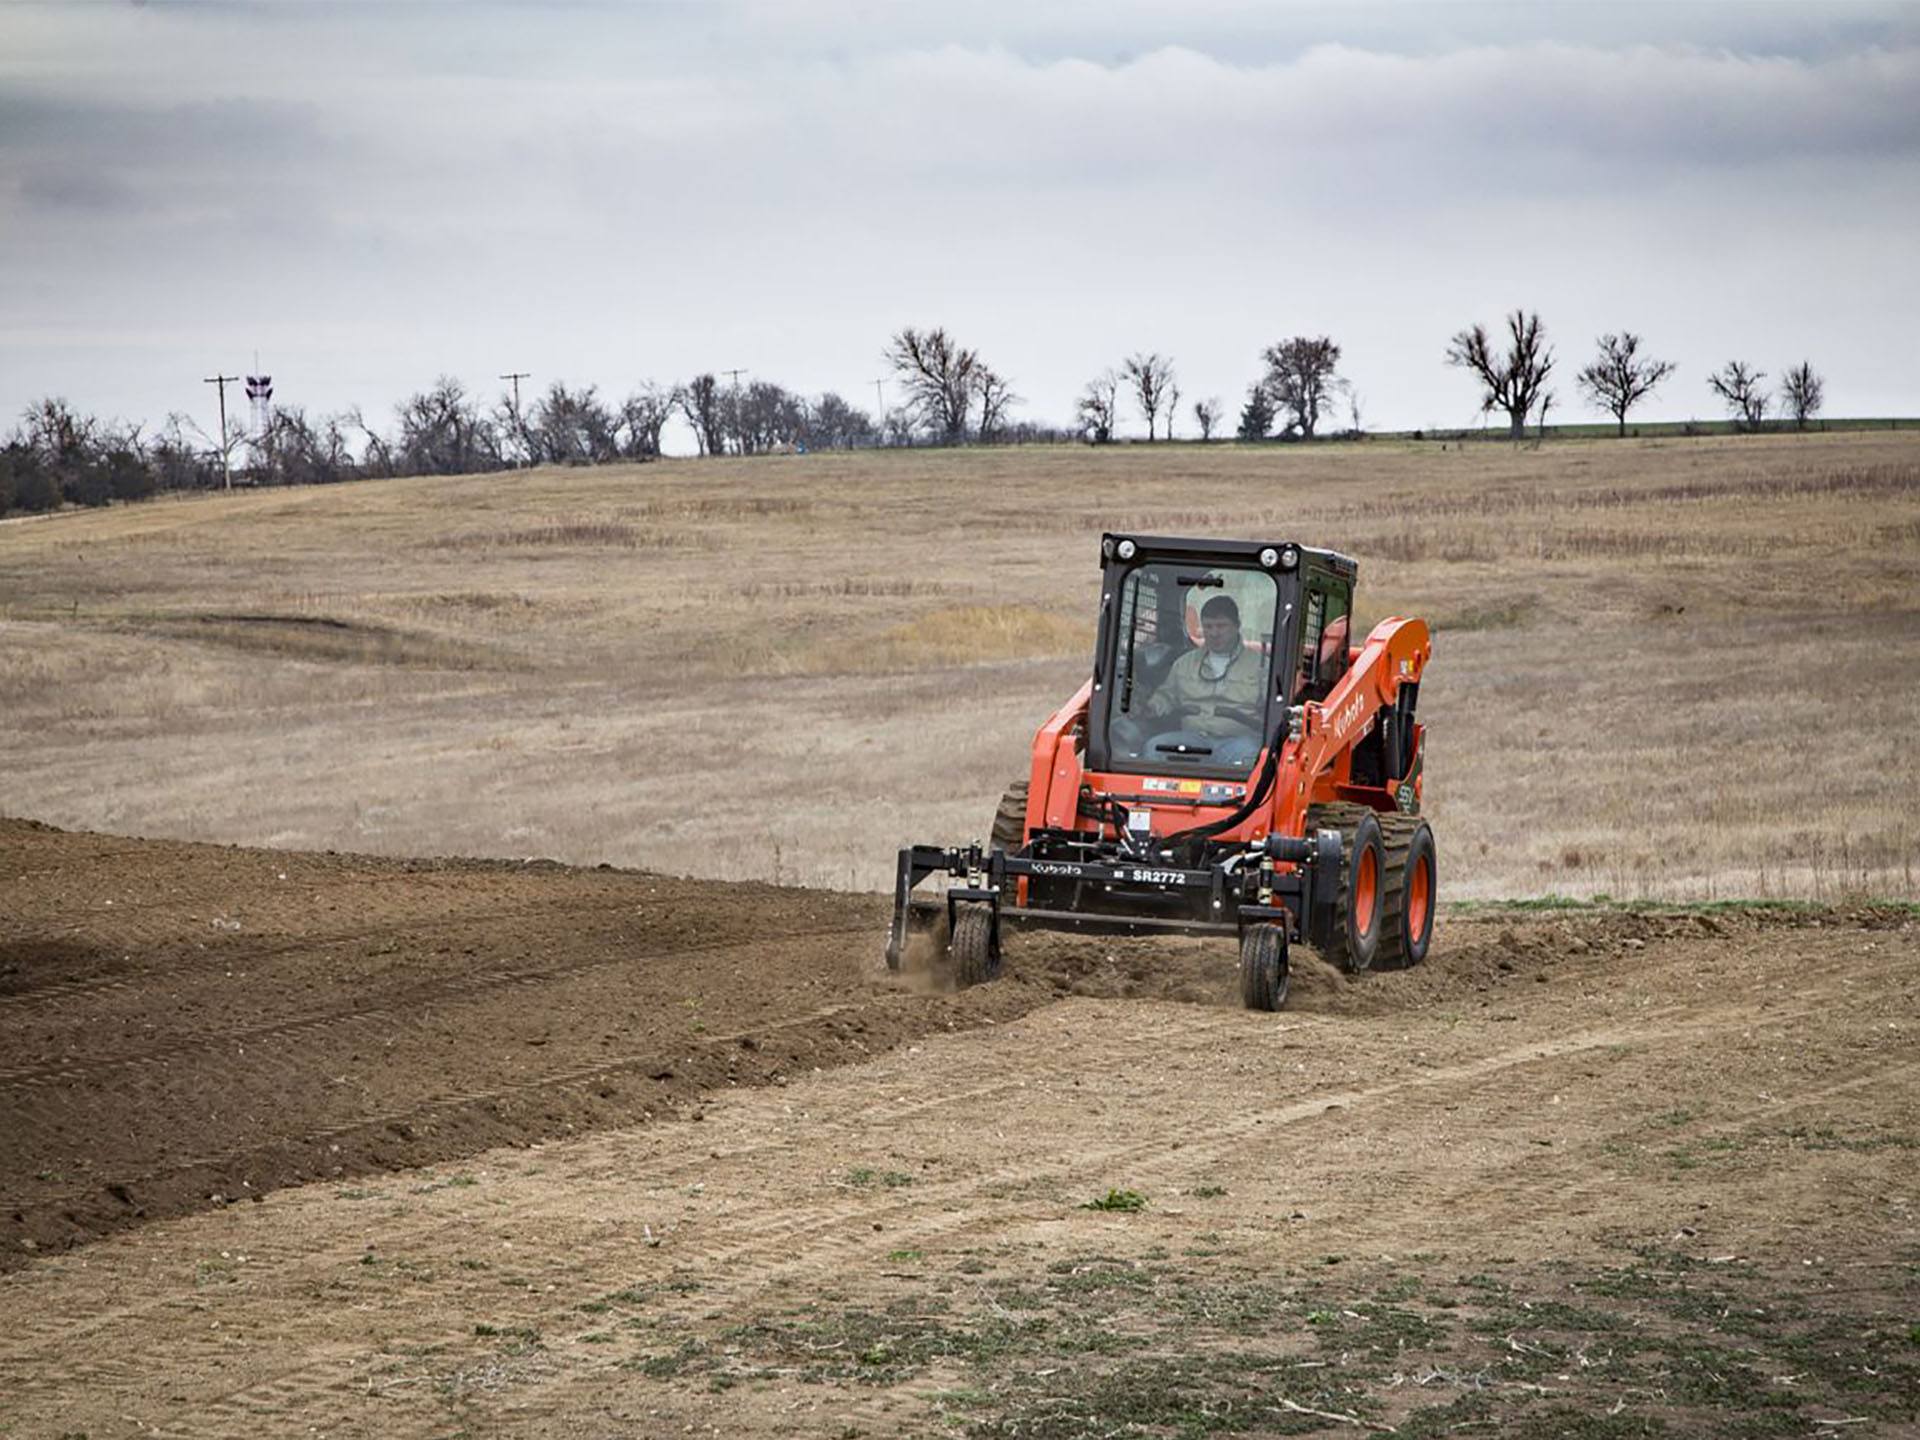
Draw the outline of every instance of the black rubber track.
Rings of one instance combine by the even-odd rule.
[[[1030,785],[1029,780],[1017,780],[1010,784],[997,809],[990,832],[990,845],[1011,851],[1024,843],[1026,814]]]

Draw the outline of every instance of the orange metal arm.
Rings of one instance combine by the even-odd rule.
[[[1070,828],[1075,824],[1082,769],[1081,759],[1071,736],[1076,726],[1084,726],[1092,693],[1092,679],[1088,679],[1073,697],[1040,728],[1033,742],[1026,823],[1027,833],[1047,826]]]
[[[1304,733],[1298,741],[1289,742],[1284,750],[1273,799],[1272,834],[1302,835],[1307,807],[1319,797],[1316,793],[1341,759],[1372,730],[1380,708],[1394,704],[1401,684],[1418,682],[1431,655],[1430,631],[1422,619],[1389,618],[1377,624],[1342,678],[1322,703],[1306,703]]]

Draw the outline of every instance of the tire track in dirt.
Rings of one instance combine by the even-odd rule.
[[[117,971],[92,977],[53,982],[0,994],[0,1015],[33,1007],[210,976],[238,965],[258,966],[282,959],[325,950],[394,941],[395,929],[390,925],[289,937],[262,944],[253,936],[215,935],[216,945],[192,950],[179,949],[179,921],[163,924],[157,918],[152,924],[129,933],[116,930],[112,944],[95,942],[89,947],[99,952],[158,948],[167,960],[164,968],[152,966],[132,972]],[[413,921],[403,926],[407,935],[472,932],[487,926],[544,918],[556,913],[552,901],[511,909],[492,909],[454,918]]]
[[[194,1054],[216,1054],[230,1047],[266,1039],[312,1039],[337,1025],[387,1023],[418,1026],[421,1020],[405,1013],[444,999],[464,1003],[509,987],[537,987],[554,980],[633,963],[655,963],[743,948],[738,939],[660,949],[643,948],[617,955],[585,956],[548,965],[514,970],[485,969],[448,976],[387,992],[378,1005],[338,1008],[184,1038],[130,1053],[0,1069],[0,1089],[33,1089],[57,1082],[91,1081],[125,1068],[147,1066]],[[783,941],[869,934],[869,928],[840,926],[788,930],[779,937]]]

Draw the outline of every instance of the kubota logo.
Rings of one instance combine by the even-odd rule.
[[[1364,696],[1357,693],[1335,717],[1333,726],[1337,740],[1343,738],[1346,731],[1361,715],[1364,709]]]

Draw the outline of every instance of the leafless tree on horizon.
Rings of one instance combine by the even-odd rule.
[[[1021,398],[1012,391],[1010,383],[984,362],[978,362],[975,368],[973,379],[974,394],[979,406],[978,437],[983,444],[992,442],[1004,427],[1009,411]]]
[[[923,331],[908,326],[893,335],[885,355],[907,393],[907,407],[944,443],[952,445],[964,443],[978,386],[976,372],[982,364],[976,351],[960,345],[942,326]]]
[[[1327,337],[1296,336],[1276,343],[1261,353],[1267,369],[1262,382],[1276,407],[1288,414],[1304,439],[1313,439],[1324,410],[1329,407],[1333,393],[1343,386],[1336,372],[1342,349]]]
[[[1523,439],[1527,420],[1541,398],[1555,361],[1538,314],[1517,309],[1507,317],[1509,342],[1504,353],[1496,354],[1486,328],[1478,323],[1453,335],[1446,354],[1447,364],[1469,370],[1482,385],[1481,409],[1484,414],[1500,409],[1508,415],[1512,439]]]
[[[675,400],[694,435],[699,453],[706,455],[719,455],[725,452],[726,426],[717,378],[713,373],[707,372],[696,376],[674,391]]]
[[[1624,331],[1619,334],[1606,333],[1597,340],[1599,352],[1595,359],[1579,372],[1575,382],[1596,406],[1614,415],[1620,436],[1625,436],[1628,412],[1677,369],[1673,363],[1639,355],[1642,337]]]
[[[1173,361],[1168,357],[1153,353],[1135,353],[1123,362],[1121,373],[1131,388],[1136,402],[1147,422],[1147,437],[1150,443],[1156,438],[1156,418],[1162,408],[1168,406],[1169,391],[1177,395]]]
[[[1077,414],[1086,437],[1094,444],[1106,444],[1112,441],[1117,412],[1120,378],[1110,366],[1088,383],[1077,403]]]
[[[1196,423],[1200,430],[1202,442],[1210,441],[1221,417],[1222,402],[1217,396],[1194,401],[1192,409]]]
[[[1808,422],[1820,412],[1824,403],[1824,379],[1813,371],[1809,361],[1803,360],[1800,365],[1790,368],[1784,375],[1780,393],[1783,409],[1793,418],[1796,430],[1805,430]]]
[[[1737,430],[1757,431],[1762,427],[1769,407],[1769,397],[1762,385],[1765,374],[1736,359],[1708,378],[1709,387],[1727,404]]]

